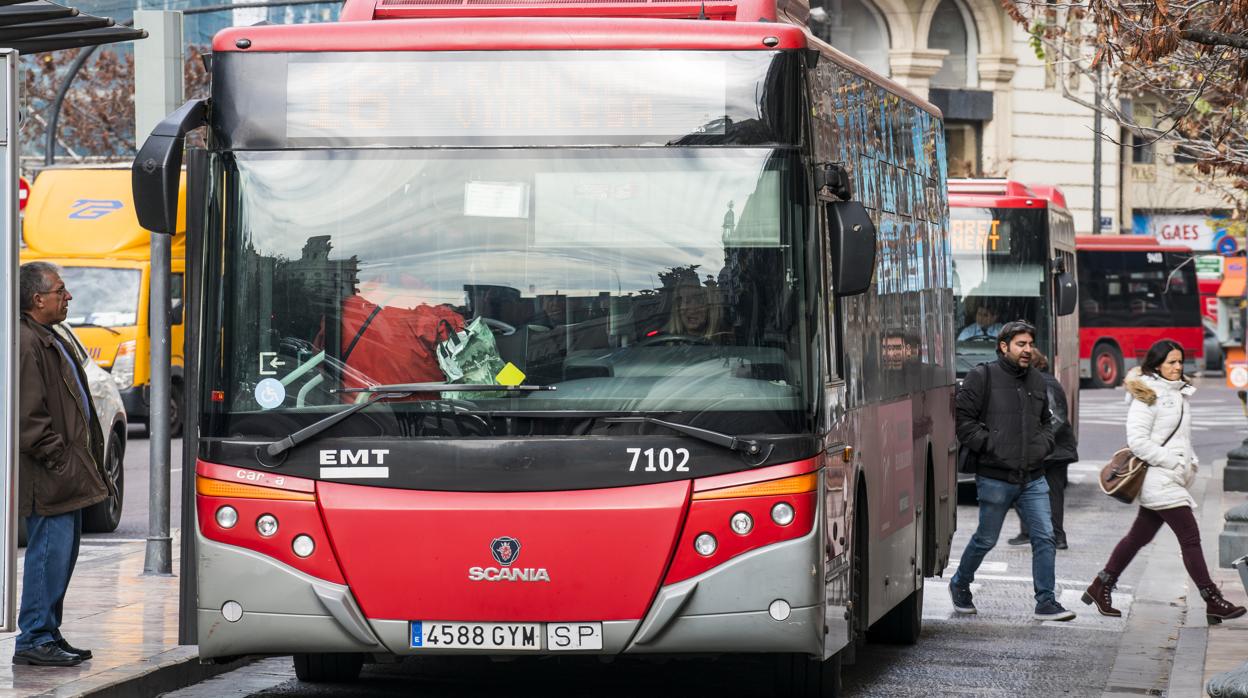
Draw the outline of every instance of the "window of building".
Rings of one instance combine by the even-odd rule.
[[[945,126],[947,161],[949,177],[982,177],[980,138],[979,139],[980,123],[974,122],[945,121]]]
[[[890,75],[888,52],[890,44],[886,26],[877,8],[865,0],[816,0],[812,3],[809,23],[812,31],[829,44],[858,60],[874,71],[883,75]]]
[[[1137,135],[1132,135],[1131,139],[1132,161],[1135,164],[1153,164],[1155,156],[1155,148],[1154,139]]]
[[[931,78],[931,86],[949,88],[972,87],[977,83],[976,76],[975,56],[977,51],[973,21],[963,7],[954,0],[943,0],[938,6],[933,16],[928,38],[928,47],[932,49],[944,49],[949,51],[939,72]]]

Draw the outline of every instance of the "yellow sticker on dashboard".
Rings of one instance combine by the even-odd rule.
[[[516,386],[521,384],[527,375],[512,363],[508,362],[496,376],[495,378],[497,385]]]

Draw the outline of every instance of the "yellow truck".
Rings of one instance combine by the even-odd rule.
[[[150,411],[149,294],[151,283],[150,233],[139,226],[134,209],[130,166],[112,167],[71,167],[43,169],[33,183],[24,216],[22,262],[44,260],[61,266],[62,276],[72,297],[67,321],[92,358],[109,371],[121,394],[129,422],[147,425]],[[179,227],[171,246],[171,411],[172,433],[180,436],[183,411],[183,298],[185,263],[185,181],[179,203]]]

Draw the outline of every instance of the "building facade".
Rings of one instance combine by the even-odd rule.
[[[1100,180],[1101,221],[1093,222],[1094,158],[1094,118],[1092,110],[1066,98],[1067,91],[1089,103],[1094,100],[1092,84],[1032,43],[1032,36],[1006,14],[998,0],[813,0],[810,24],[815,33],[878,72],[884,73],[942,108],[946,118],[950,177],[1005,177],[1031,183],[1059,185],[1064,191],[1079,233],[1155,234],[1161,239],[1177,230],[1190,237],[1193,225],[1233,215],[1222,190],[1200,180],[1168,144],[1138,145],[1112,119],[1104,118]],[[1134,107],[1138,111],[1150,107],[1142,101]],[[1204,236],[1217,235],[1206,225]]]

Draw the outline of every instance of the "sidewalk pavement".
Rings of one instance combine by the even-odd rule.
[[[1206,695],[1206,686],[1213,676],[1239,667],[1248,661],[1248,617],[1209,626],[1206,621],[1203,600],[1189,578],[1186,599],[1186,619],[1180,631],[1167,695],[1173,698],[1195,698]],[[1205,555],[1211,575],[1229,601],[1241,605],[1248,605],[1248,594],[1236,569],[1218,567],[1218,537],[1223,529],[1225,511],[1248,501],[1248,493],[1222,491],[1222,475],[1226,462],[1223,458],[1215,463],[1201,509],[1197,511]]]
[[[237,667],[199,665],[196,646],[178,646],[178,578],[174,576],[143,576],[145,542],[138,539],[84,539],[80,555],[67,595],[62,633],[73,645],[93,650],[94,658],[72,668],[39,667],[10,664],[17,633],[0,633],[0,696],[153,696]],[[20,600],[24,548],[18,551],[17,572],[18,596]],[[178,534],[174,533],[174,568],[178,559]]]

